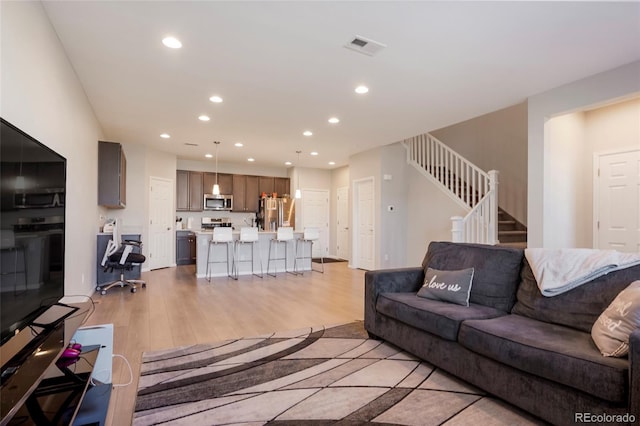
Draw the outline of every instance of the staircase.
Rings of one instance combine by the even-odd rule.
[[[503,211],[498,209],[498,172],[494,170],[485,172],[428,133],[403,140],[407,153],[407,163],[411,165],[423,175],[437,185],[468,213],[463,217],[452,217],[452,241],[491,244],[505,243],[505,245],[526,245],[526,228]]]
[[[499,245],[522,248],[527,248],[527,228],[503,210],[499,208],[498,211],[498,235]]]

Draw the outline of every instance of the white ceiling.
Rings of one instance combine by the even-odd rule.
[[[640,59],[640,2],[583,2],[256,2],[46,1],[43,5],[91,102],[107,140],[140,143],[177,154],[179,158],[204,160],[204,153],[215,153],[213,140],[220,140],[220,162],[245,162],[248,156],[256,157],[255,165],[283,167],[285,159],[297,163],[296,150],[301,149],[300,166],[326,168],[347,165],[349,155],[410,137],[524,101],[528,96]],[[373,58],[342,47],[357,34],[388,45]],[[182,50],[167,49],[160,40],[170,34],[183,41]],[[367,95],[353,93],[359,83],[371,87]],[[214,105],[208,99],[213,93],[224,97],[224,103]],[[330,125],[326,119],[334,115],[342,119],[338,125]],[[207,124],[196,119],[200,113],[212,116]],[[172,135],[168,141],[158,137],[163,131]],[[315,133],[311,138],[301,135],[307,128]],[[237,141],[245,144],[240,150],[232,145]],[[320,152],[316,158],[307,155],[314,150]]]

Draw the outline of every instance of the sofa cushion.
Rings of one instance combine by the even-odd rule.
[[[380,313],[422,330],[451,341],[456,341],[460,325],[465,319],[475,319],[492,318],[506,314],[502,311],[482,305],[471,304],[467,307],[449,303],[419,297],[414,293],[381,293],[378,297],[376,304],[376,310]]]
[[[627,396],[625,391],[628,387],[628,360],[617,358],[603,357],[592,341],[590,334],[564,326],[542,322],[518,315],[513,314],[493,319],[465,321],[461,326],[458,340],[461,345],[477,353],[518,369],[585,392],[594,396],[616,403],[627,403]]]
[[[425,277],[423,285],[417,294],[420,297],[453,303],[464,306],[469,306],[469,298],[473,280],[474,268],[469,268],[458,271],[444,271],[428,268]]]
[[[640,278],[640,265],[612,272],[565,293],[551,297],[546,297],[541,294],[528,262],[524,259],[521,275],[521,283],[517,292],[517,301],[511,312],[538,320],[572,327],[589,333],[595,321],[621,291],[625,289],[630,283]]]
[[[618,295],[605,311],[600,316],[594,324],[592,328],[591,333],[594,342],[604,356],[613,356],[620,357],[628,354],[630,334],[635,330],[640,328],[640,279],[632,283]]]
[[[509,312],[513,306],[516,299],[516,290],[520,280],[520,271],[525,250],[500,246],[444,242],[431,242],[422,264],[423,268],[430,268],[442,270],[458,270],[468,268],[474,268],[473,284],[470,296],[470,303],[479,304]]]

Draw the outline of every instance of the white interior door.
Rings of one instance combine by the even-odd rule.
[[[624,152],[596,155],[596,173],[594,189],[594,211],[595,227],[594,236],[596,248],[617,250],[627,252],[640,252],[640,150],[633,150]]]
[[[329,190],[302,190],[302,224],[303,228],[308,227],[314,227],[319,229],[320,233],[320,237],[318,241],[314,242],[313,247],[313,257],[326,257],[328,253],[329,219]]]
[[[375,199],[374,192],[374,182],[372,177],[366,179],[354,182],[354,226],[355,232],[354,243],[355,247],[354,254],[354,266],[361,269],[370,270],[375,268],[374,254],[375,252],[375,237],[374,214]]]
[[[175,262],[174,248],[175,246],[175,233],[173,228],[175,221],[174,216],[173,203],[174,185],[173,180],[154,177],[150,177],[150,193],[149,214],[150,218],[149,227],[149,257],[148,262],[150,270],[172,266]]]
[[[336,236],[337,240],[336,249],[336,254],[339,258],[346,259],[350,259],[349,216],[349,187],[342,187],[337,189],[337,204]]]

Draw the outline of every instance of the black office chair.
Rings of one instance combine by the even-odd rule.
[[[120,270],[120,279],[107,284],[97,286],[95,289],[103,295],[110,289],[115,286],[123,287],[127,285],[131,287],[131,293],[137,292],[137,284],[141,285],[144,289],[146,282],[142,280],[128,279],[124,279],[124,272],[128,270],[132,270],[134,266],[145,262],[146,257],[138,252],[133,252],[134,248],[141,249],[142,245],[141,241],[128,240],[122,241],[119,229],[119,222],[117,219],[114,226],[112,239],[108,243],[101,262],[105,272],[111,272],[115,269]]]

